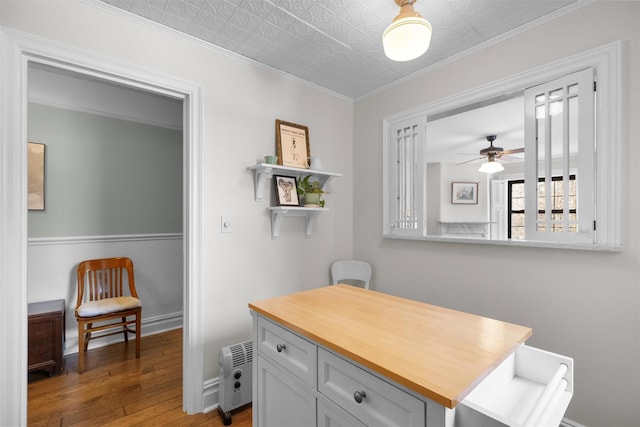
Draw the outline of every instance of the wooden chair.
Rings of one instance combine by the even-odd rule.
[[[136,293],[133,262],[129,258],[119,257],[83,261],[78,265],[77,272],[78,294],[75,315],[78,325],[78,352],[79,356],[78,369],[79,374],[83,372],[85,355],[90,340],[123,333],[125,342],[128,342],[128,333],[135,333],[136,349],[136,358],[140,358],[141,302]],[[128,284],[128,296],[124,285],[125,280]],[[129,326],[135,324],[135,330]]]
[[[369,284],[372,274],[372,268],[368,262],[352,260],[343,260],[334,262],[331,267],[331,273],[333,284],[342,283],[353,285],[361,284],[365,289],[369,289]]]

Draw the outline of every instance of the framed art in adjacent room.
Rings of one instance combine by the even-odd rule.
[[[28,156],[27,160],[28,164],[28,210],[44,211],[45,207],[45,145],[41,143],[28,142]]]
[[[310,156],[309,139],[309,131],[307,126],[297,124],[276,119],[276,147],[278,159],[278,164],[285,166],[309,169],[309,165],[308,161]]]
[[[277,202],[277,206],[299,206],[300,203],[297,191],[297,182],[296,177],[289,176],[273,175],[273,181],[275,186]]]
[[[451,204],[478,204],[478,182],[452,182],[452,187]]]

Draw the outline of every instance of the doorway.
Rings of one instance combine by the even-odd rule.
[[[134,261],[136,274],[144,279],[139,284],[138,292],[145,306],[143,332],[147,335],[182,326],[183,307],[182,257],[183,223],[183,101],[49,66],[30,63],[28,70],[27,130],[30,152],[34,146],[40,149],[40,162],[29,163],[28,228],[28,302],[62,299],[66,300],[66,353],[77,352],[77,336],[73,319],[76,296],[75,275],[69,273],[80,260],[126,255]],[[99,342],[104,345],[122,341],[120,337],[112,336]],[[36,177],[41,185],[31,186]]]
[[[27,104],[28,70],[30,65],[41,64],[159,95],[181,100],[183,105],[183,251],[183,410],[188,413],[203,412],[203,347],[201,335],[200,273],[201,259],[201,209],[199,200],[201,168],[200,164],[201,138],[201,91],[198,85],[147,69],[104,58],[16,35],[3,34],[1,40],[4,44],[1,85],[4,95],[0,107],[5,125],[1,134],[0,155],[5,166],[2,171],[3,186],[0,190],[0,233],[2,237],[0,244],[0,280],[6,284],[13,283],[17,285],[8,288],[0,307],[5,322],[15,324],[16,328],[7,328],[0,336],[5,343],[6,367],[2,382],[8,385],[1,393],[0,424],[26,424],[27,344],[27,209],[26,155],[27,151]]]

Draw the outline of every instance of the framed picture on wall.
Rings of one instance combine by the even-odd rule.
[[[45,144],[40,143],[28,142],[28,155],[27,159],[28,163],[28,210],[45,211]]]
[[[278,164],[285,166],[308,169],[309,165],[308,161],[310,156],[309,139],[309,131],[307,126],[300,125],[276,119],[276,147],[278,159]]]
[[[273,180],[276,192],[277,204],[280,206],[299,206],[300,204],[297,189],[297,182],[296,177],[288,176],[274,175]]]
[[[452,189],[451,204],[478,204],[478,182],[452,182]]]

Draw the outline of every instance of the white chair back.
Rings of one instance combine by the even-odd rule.
[[[343,283],[354,285],[354,281],[362,284],[365,289],[369,289],[370,280],[372,275],[372,268],[367,262],[354,260],[343,260],[341,261],[337,261],[332,264],[331,268],[332,284]]]

